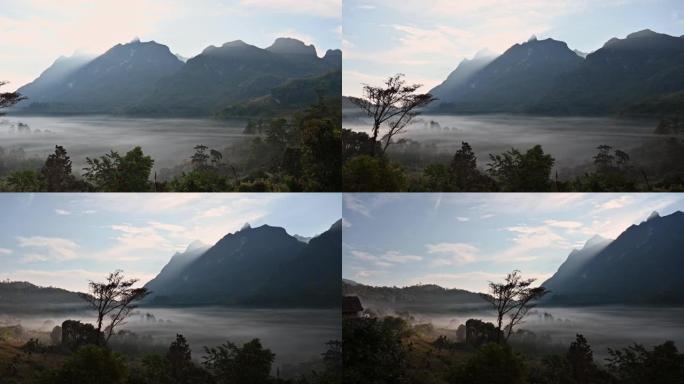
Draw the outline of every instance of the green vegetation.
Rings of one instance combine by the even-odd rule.
[[[465,142],[449,161],[441,155],[425,155],[431,151],[412,141],[403,139],[395,144],[397,150],[372,157],[367,154],[373,140],[365,133],[344,129],[342,134],[343,146],[343,183],[345,191],[365,191],[369,192],[392,191],[433,192],[483,192],[494,191],[517,192],[601,192],[684,191],[684,164],[681,160],[684,152],[684,139],[673,137],[653,140],[633,150],[631,154],[605,145],[597,145],[597,153],[588,163],[571,170],[563,169],[569,174],[562,180],[557,170],[553,175],[555,159],[538,145],[523,151],[514,148],[500,154],[490,154],[486,168],[482,169],[477,165],[477,159],[470,145]]]
[[[76,175],[72,167],[72,161],[65,147],[57,146],[41,166],[38,161],[26,159],[22,152],[0,150],[0,191],[23,192],[163,192],[167,191],[190,192],[206,192],[253,191],[258,192],[295,191],[341,191],[340,129],[341,111],[338,100],[321,98],[317,103],[296,114],[290,119],[279,118],[270,120],[249,121],[245,130],[249,137],[222,151],[203,145],[195,145],[195,152],[186,164],[170,171],[171,175],[166,181],[159,181],[151,173],[155,160],[144,154],[142,148],[136,147],[124,154],[113,151],[103,156],[92,159],[88,158],[82,175]]]

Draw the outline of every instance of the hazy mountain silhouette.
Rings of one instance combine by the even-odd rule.
[[[550,279],[545,284],[551,285],[552,292],[546,301],[555,304],[600,304],[609,303],[632,304],[684,304],[684,280],[681,275],[684,270],[684,259],[681,254],[684,247],[684,213],[679,211],[664,217],[654,214],[638,225],[632,225],[607,246],[584,262],[580,267],[566,272],[563,267]]]
[[[24,95],[30,97],[30,100],[24,101],[20,105],[27,105],[30,103],[36,103],[45,102],[56,96],[54,94],[60,86],[64,86],[64,80],[93,59],[93,57],[79,54],[75,54],[69,57],[61,56],[37,78],[33,81],[19,88],[19,92]]]
[[[577,69],[584,60],[569,49],[566,43],[552,39],[540,40],[532,38],[523,44],[516,44],[474,74],[470,75],[468,79],[442,96],[446,100],[441,104],[441,108],[461,112],[497,112],[520,111],[539,102],[550,92],[560,76]]]
[[[264,225],[256,228],[246,226],[239,231],[227,235],[199,256],[180,268],[173,267],[170,274],[165,267],[156,278],[146,285],[149,289],[151,283],[157,287],[147,302],[157,305],[252,305],[275,306],[334,306],[339,304],[339,284],[341,245],[341,230],[336,226],[305,243],[290,235],[283,228]],[[170,275],[176,278],[164,278]],[[173,258],[169,265],[175,262]]]
[[[22,103],[28,113],[91,113],[200,116],[213,115],[232,105],[268,96],[277,87],[284,86],[293,79],[307,79],[324,76],[341,68],[341,51],[328,51],[323,58],[318,57],[314,46],[305,44],[295,39],[279,38],[268,49],[262,49],[238,40],[226,43],[219,47],[211,46],[195,57],[182,61],[165,46],[157,43],[136,41],[126,44],[119,44],[100,56],[80,66],[67,66],[60,59],[45,74],[58,73],[62,76],[42,76],[50,79],[59,77],[59,81],[38,79],[18,90],[30,99]],[[307,81],[303,86],[335,86],[330,83]],[[284,105],[295,105],[302,100],[279,100]],[[67,74],[63,67],[73,69]],[[315,91],[307,92],[307,97]]]
[[[579,270],[589,261],[608,246],[612,240],[604,238],[598,235],[596,235],[588,240],[581,249],[575,249],[571,251],[566,260],[561,264],[556,273],[541,285],[554,292],[560,287],[561,288],[571,280],[575,278]]]
[[[493,61],[497,56],[493,53],[485,50],[479,52],[471,59],[464,59],[453,72],[452,71],[445,81],[428,92],[439,99],[435,103],[439,104],[452,102],[456,92],[458,92],[458,88],[470,80],[472,76],[478,72]]]
[[[32,109],[41,112],[57,111],[63,113],[75,113],[86,112],[91,113],[122,112],[139,104],[144,97],[155,89],[159,80],[176,72],[184,65],[166,46],[152,41],[148,42],[134,41],[126,44],[118,44],[103,54],[77,69],[63,80],[40,92],[34,92],[22,86],[18,91],[28,97]]]
[[[380,312],[407,311],[428,312],[432,313],[454,311],[466,311],[479,308],[489,304],[477,293],[461,289],[447,289],[434,284],[424,284],[405,287],[381,287],[365,285],[353,281],[342,279],[343,295],[359,296],[364,306]]]
[[[612,38],[599,49],[583,57],[583,52],[571,51],[565,43],[551,39],[537,40],[533,37],[526,43],[514,45],[498,58],[468,77],[467,81],[445,92],[442,86],[435,89],[445,102],[432,106],[443,112],[518,112],[548,114],[610,114],[619,112],[657,96],[673,94],[684,89],[684,39],[647,30],[629,34],[625,39]],[[659,114],[659,111],[647,111],[642,108],[642,113]]]
[[[35,313],[56,312],[76,310],[85,308],[87,304],[79,295],[78,293],[59,288],[49,287],[40,287],[28,282],[0,282],[0,313]]]
[[[205,245],[198,241],[195,241],[189,245],[185,251],[174,254],[170,260],[162,269],[157,276],[146,284],[145,287],[153,293],[161,288],[163,290],[168,285],[179,279],[183,279],[182,273],[187,266],[209,249],[209,246]]]

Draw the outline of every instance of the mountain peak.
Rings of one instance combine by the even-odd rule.
[[[487,48],[485,48],[480,50],[473,56],[473,60],[493,57],[497,55],[496,53]]]
[[[276,39],[272,45],[265,49],[274,53],[285,54],[293,54],[312,55],[316,55],[316,51],[314,45],[308,45],[301,41],[297,39],[285,37],[281,37]]]
[[[531,42],[536,41],[538,40],[536,35],[534,33],[527,41],[527,42]]]
[[[222,45],[222,47],[237,47],[249,45],[242,40],[238,39],[233,41],[227,42]]]
[[[251,229],[251,227],[250,223],[246,222],[241,228],[240,231]]]
[[[658,36],[659,34],[649,29],[645,29],[640,31],[629,34],[626,38],[629,39],[638,38],[649,37]]]
[[[208,247],[207,246],[199,240],[194,240],[188,245],[185,251],[185,253],[197,250],[204,248]]]
[[[646,220],[648,222],[655,219],[660,218],[660,216],[658,212],[657,211],[653,211],[648,217]]]
[[[585,245],[584,243],[584,248],[592,247],[601,244],[608,242],[610,239],[605,238],[597,234],[586,241]]]

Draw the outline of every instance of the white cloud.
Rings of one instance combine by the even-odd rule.
[[[556,227],[571,230],[573,230],[581,228],[584,225],[580,222],[574,221],[569,221],[555,220],[552,219],[544,221],[545,224],[550,226],[552,227]]]
[[[345,228],[349,228],[353,225],[350,222],[343,217],[342,220],[342,227]]]
[[[62,209],[55,209],[55,213],[58,215],[64,215],[62,216],[70,215],[71,213],[70,211]]]
[[[69,239],[53,237],[34,236],[32,237],[17,237],[19,247],[26,249],[26,251],[23,255],[23,260],[28,262],[54,260],[59,261],[72,260],[78,258],[78,251],[80,247],[77,243]]]
[[[0,248],[0,255],[9,255],[13,253],[13,250],[5,248]]]
[[[240,4],[247,7],[262,9],[292,14],[300,14],[330,18],[339,18],[341,15],[341,0],[241,0]]]
[[[617,209],[625,207],[633,202],[633,198],[629,196],[625,195],[607,201],[602,203],[596,204],[596,207],[602,210],[606,210]]]
[[[436,266],[459,265],[474,262],[479,254],[479,249],[472,245],[464,243],[439,243],[437,244],[427,244],[426,246],[428,253],[442,256],[441,258],[433,260],[432,266]]]
[[[457,221],[462,222],[466,222],[470,220],[469,218],[465,217],[456,217]]]
[[[376,266],[384,268],[393,266],[399,264],[403,264],[411,262],[415,262],[423,260],[422,256],[407,254],[393,250],[378,254],[373,254],[369,252],[357,250],[351,250],[351,255],[357,259],[366,262],[370,262]]]

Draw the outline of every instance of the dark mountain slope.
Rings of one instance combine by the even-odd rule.
[[[162,269],[156,277],[145,284],[145,288],[154,293],[159,289],[164,290],[168,286],[173,285],[176,280],[183,279],[182,273],[186,267],[207,251],[209,247],[198,242],[194,242],[189,245],[185,251],[174,254],[170,260]]]
[[[440,104],[452,102],[456,92],[458,92],[458,88],[471,79],[474,75],[496,59],[496,55],[485,51],[477,53],[472,59],[466,59],[462,60],[455,70],[450,73],[446,80],[439,85],[429,91],[429,93],[438,99],[433,106],[434,108]]]
[[[48,287],[40,287],[27,282],[0,282],[0,313],[21,314],[70,311],[84,309],[87,307],[87,303],[77,293],[58,288]]]
[[[516,44],[472,76],[446,96],[448,102],[442,104],[440,109],[458,112],[522,112],[539,103],[552,89],[561,76],[575,70],[580,67],[584,60],[568,48],[566,43],[552,39],[540,40],[534,38],[523,44]]]
[[[575,304],[579,305],[612,303],[621,304],[643,304],[647,305],[666,304],[684,304],[684,280],[682,276],[684,269],[684,213],[677,212],[664,217],[654,214],[647,220],[637,225],[632,225],[616,239],[577,270],[558,283],[548,299],[549,304]],[[555,275],[550,281],[556,279]]]

